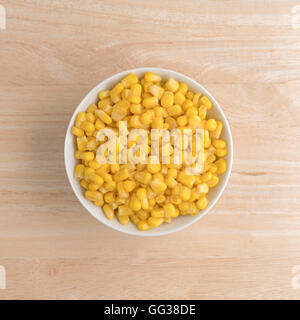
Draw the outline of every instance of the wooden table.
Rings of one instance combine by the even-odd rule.
[[[6,30],[0,30],[0,147],[1,151],[0,170],[0,265],[5,267],[7,275],[6,290],[0,290],[0,299],[203,299],[217,299],[300,298],[296,275],[292,273],[293,267],[300,264],[300,23],[295,6],[300,5],[297,0],[257,1],[134,1],[9,0],[0,2],[6,9]],[[67,123],[76,106],[90,89],[107,77],[119,71],[142,66],[166,67],[186,74],[205,86],[222,105],[231,125],[234,141],[234,164],[229,184],[221,199],[210,214],[186,230],[160,238],[138,238],[118,233],[98,223],[80,204],[73,193],[66,178],[63,160],[63,145]]]

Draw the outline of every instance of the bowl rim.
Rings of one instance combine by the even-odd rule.
[[[68,124],[64,144],[64,163],[67,176],[72,189],[77,198],[81,204],[93,217],[106,226],[116,231],[135,236],[152,237],[166,235],[181,231],[192,225],[208,213],[215,205],[223,193],[228,183],[232,171],[233,155],[233,144],[230,126],[225,114],[220,105],[208,90],[196,81],[186,75],[179,72],[164,68],[152,67],[140,67],[122,71],[114,74],[103,80],[95,86],[87,93],[74,110]],[[73,178],[68,172],[67,153],[67,138],[73,124],[74,115],[78,113],[78,111],[95,89],[105,83],[110,81],[114,78],[121,78],[129,73],[144,72],[148,72],[151,71],[159,74],[161,72],[170,73],[175,77],[177,76],[183,81],[187,80],[200,89],[201,93],[204,93],[212,101],[214,106],[217,107],[218,111],[223,117],[223,122],[228,134],[229,141],[226,141],[229,147],[230,146],[228,154],[227,169],[222,188],[218,192],[213,200],[209,204],[207,208],[197,215],[196,215],[194,220],[191,220],[170,230],[158,231],[155,233],[144,232],[137,229],[133,232],[124,228],[118,228],[113,225],[109,224],[109,220],[105,221],[100,220],[97,216],[93,214],[81,199],[82,195],[79,195],[74,186],[78,181]]]

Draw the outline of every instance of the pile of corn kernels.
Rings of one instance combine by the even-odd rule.
[[[216,186],[219,182],[219,176],[227,170],[227,163],[223,157],[227,154],[226,143],[221,137],[223,126],[222,122],[212,118],[207,119],[207,111],[212,108],[212,102],[204,95],[192,92],[185,83],[170,79],[164,82],[160,75],[147,71],[140,80],[136,74],[130,73],[110,90],[101,91],[98,95],[99,99],[98,103],[90,105],[85,112],[78,113],[75,123],[71,130],[76,140],[77,150],[74,157],[81,162],[75,166],[74,175],[84,190],[85,197],[96,205],[102,207],[105,216],[110,220],[116,217],[121,224],[126,225],[131,221],[142,231],[157,227],[164,223],[169,223],[179,215],[196,215],[207,207],[208,203],[207,195],[210,189]],[[186,175],[187,164],[183,161],[181,165],[176,164],[172,158],[174,142],[171,142],[171,159],[170,164],[141,164],[98,163],[96,156],[97,150],[102,143],[96,139],[98,131],[107,128],[112,128],[118,136],[119,121],[127,121],[127,132],[137,128],[149,130],[154,129],[166,129],[170,130],[177,128],[181,130],[192,128],[200,128],[204,130],[204,165],[203,172],[198,175]],[[136,142],[129,141],[127,145],[129,150]],[[150,154],[151,139],[148,146]]]

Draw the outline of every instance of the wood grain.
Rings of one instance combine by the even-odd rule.
[[[292,267],[300,263],[300,29],[293,29],[291,9],[300,1],[157,1],[82,1],[11,0],[0,2],[6,8],[7,30],[0,30],[0,148],[2,152],[0,163],[0,265],[5,266],[7,274],[7,290],[0,290],[0,299],[217,299],[300,298],[300,291],[292,288]],[[89,90],[108,76],[120,71],[141,66],[164,67],[185,73],[205,86],[222,105],[231,125],[234,142],[234,164],[230,182],[221,199],[210,214],[186,230],[163,238],[141,239],[117,233],[100,224],[85,211],[76,199],[69,186],[63,165],[63,144],[66,127],[73,110]]]

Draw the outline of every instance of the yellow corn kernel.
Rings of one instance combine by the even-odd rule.
[[[79,112],[77,116],[76,115],[75,125],[76,127],[80,127],[81,124],[84,120],[85,122],[86,116],[87,115],[83,112]]]
[[[183,82],[179,84],[179,86],[178,91],[182,93],[183,95],[187,95],[186,94],[188,91],[188,87],[186,83]]]
[[[112,174],[113,174],[119,171],[119,164],[117,163],[113,164],[110,165],[110,170]]]
[[[128,98],[131,94],[131,90],[129,89],[124,89],[123,91],[122,89],[121,96],[121,97],[123,100]]]
[[[163,129],[164,125],[164,122],[162,117],[156,117],[158,118],[154,118],[152,122],[152,129]]]
[[[161,99],[162,96],[164,92],[164,89],[161,87],[157,85],[154,84],[149,87],[149,91],[151,94],[159,99]]]
[[[136,215],[135,215],[131,215],[130,218],[133,224],[134,223],[136,226],[137,224],[140,220]]]
[[[215,139],[219,139],[221,135],[223,127],[223,123],[221,121],[217,121],[217,126],[216,130],[210,133],[211,137],[211,138]]]
[[[186,111],[189,109],[194,107],[193,103],[190,99],[186,99],[182,105],[183,110]]]
[[[141,84],[137,83],[136,83],[132,85],[131,88],[131,93],[132,95],[140,97],[142,92],[142,88]]]
[[[195,203],[188,201],[183,201],[185,202],[181,202],[178,206],[179,210],[180,210],[182,215],[188,215],[186,214],[194,215],[198,213],[198,210],[195,204]]]
[[[132,73],[129,74],[121,80],[121,84],[122,82],[123,87],[128,88],[132,85],[137,84],[139,80],[136,74]]]
[[[182,199],[177,195],[172,194],[170,197],[171,204],[172,203],[176,205],[180,204],[182,201]]]
[[[168,122],[169,126],[169,129],[172,130],[177,127],[177,123],[175,119],[171,117],[167,117],[165,120],[167,124]]]
[[[104,98],[104,99],[99,101],[98,103],[98,107],[99,109],[103,109],[105,106],[110,105],[111,105],[112,102],[110,98],[108,97],[109,98]],[[116,101],[114,102],[113,100],[114,103],[118,101]],[[96,110],[95,111],[96,113]]]
[[[154,162],[154,160],[151,160],[155,157],[150,157],[149,160],[150,164],[149,162],[147,165],[147,170],[152,174],[154,174],[160,171],[161,169],[161,164],[159,163],[152,163],[150,162]]]
[[[141,114],[142,112],[142,105],[140,104],[131,104],[130,108],[130,112],[133,114]]]
[[[128,178],[129,178],[129,174],[128,169],[125,168],[114,174],[114,176],[113,176],[115,181],[118,182],[125,180]]]
[[[128,216],[133,215],[133,211],[128,207],[126,205],[122,205],[118,207],[118,215],[121,216]]]
[[[171,177],[176,178],[178,173],[177,174],[177,170],[175,168],[171,168],[169,169],[168,170],[167,175]]]
[[[89,112],[86,114],[86,120],[92,123],[96,122],[95,121],[95,115],[93,113]]]
[[[95,173],[93,172],[89,174],[88,174],[87,178],[91,181],[101,186],[104,182],[103,178]]]
[[[144,93],[142,95],[143,98],[150,97],[151,97],[150,91],[149,91],[151,87],[153,84],[154,83],[150,82],[145,81],[143,85]]]
[[[104,122],[104,123],[109,125],[110,124],[112,123],[112,119],[107,113],[102,110],[99,110],[99,109],[95,111],[96,116],[100,118],[100,120]]]
[[[166,197],[163,195],[159,195],[158,197],[157,195],[156,202],[156,203],[160,204],[160,205],[166,201]]]
[[[178,216],[179,212],[177,212],[175,207],[172,203],[168,203],[164,205],[163,210],[164,208],[164,213],[165,217],[167,217],[174,218]]]
[[[180,105],[178,104],[174,104],[176,105],[172,105],[172,106],[167,108],[167,110],[168,114],[172,117],[177,117],[183,113],[183,111]]]
[[[205,105],[208,111],[209,110],[210,110],[212,106],[212,102],[210,101],[208,97],[204,96],[203,95],[200,99],[201,104]]]
[[[130,96],[127,98],[129,102],[135,104],[139,104],[141,101],[141,97],[132,95],[128,95]]]
[[[98,169],[102,166],[97,162],[98,161],[94,159],[94,160],[89,161],[89,167],[90,167],[96,170],[97,169]]]
[[[149,204],[147,196],[147,192],[145,188],[139,188],[136,193],[138,199],[140,200],[142,209],[147,210],[149,208]]]
[[[170,91],[173,92],[177,91],[179,87],[179,84],[175,79],[171,78],[165,83],[166,88]]]
[[[198,112],[199,116],[201,119],[201,120],[205,120],[207,115],[207,108],[203,105],[202,104],[199,108]]]
[[[191,195],[191,189],[185,186],[181,186],[181,189],[179,194],[180,198],[184,201],[188,201],[190,199]]]
[[[78,159],[79,161],[81,152],[78,150],[76,150],[75,153],[75,155],[74,155],[76,159]]]
[[[209,119],[208,121],[207,119],[206,125],[206,129],[210,131],[215,131],[217,128],[217,123],[215,119]]]
[[[84,178],[84,169],[85,169],[84,165],[80,164],[79,164],[75,166],[74,172],[74,176],[76,180],[80,180]]]
[[[138,171],[140,172],[136,172],[134,176],[137,181],[143,184],[149,184],[151,180],[152,176],[149,172],[143,171]]]
[[[191,91],[187,91],[186,95],[187,99],[192,100],[194,96],[194,93]]]
[[[124,88],[124,86],[122,82],[120,82],[116,84],[111,91],[111,92],[115,93],[120,94],[121,92]]]
[[[86,120],[85,120],[81,123],[80,128],[83,129],[85,132],[92,133],[95,131],[95,127],[93,123]]]
[[[198,107],[199,103],[200,95],[201,94],[197,93],[195,94],[194,95],[192,101],[194,106],[197,107]]]
[[[196,187],[196,191],[200,194],[204,193],[208,193],[209,189],[209,187],[207,183],[200,183],[202,184],[198,184]]]
[[[218,149],[222,149],[226,148],[226,141],[225,141],[221,139],[213,139],[212,142],[213,146]]]
[[[129,196],[129,195],[128,191],[125,190],[123,182],[118,182],[117,184],[117,188],[118,194],[120,198],[128,198]]]
[[[94,169],[89,167],[85,167],[84,172],[84,177],[87,181],[89,178],[89,176],[90,174],[95,172],[95,171]]]
[[[185,171],[181,171],[178,175],[178,181],[180,182],[189,188],[192,188],[194,184],[196,181],[196,179],[194,175],[187,175]]]
[[[84,131],[81,129],[74,126],[72,126],[71,130],[72,134],[76,136],[76,137],[80,137],[84,136]]]
[[[158,98],[154,96],[147,98],[144,99],[142,103],[145,108],[152,108],[158,105]]]
[[[126,192],[130,193],[136,186],[135,182],[130,180],[127,180],[123,182],[123,187]]]
[[[81,188],[82,186],[84,189],[88,189],[89,184],[88,181],[87,181],[83,179],[80,181]]]
[[[227,150],[225,149],[218,149],[215,151],[215,155],[219,157],[223,157],[227,154]]]
[[[200,198],[196,203],[197,208],[201,210],[203,210],[207,207],[208,203],[208,199],[204,196]]]
[[[171,176],[167,176],[165,180],[167,186],[172,189],[177,185],[177,181],[172,177]]]
[[[165,91],[162,96],[161,99],[161,104],[164,108],[168,108],[172,106],[174,103],[174,96],[173,92],[169,91]]]
[[[142,208],[140,200],[138,199],[136,195],[134,195],[130,198],[129,205],[129,206],[132,210],[137,211],[138,211]]]
[[[144,76],[145,81],[150,82],[158,82],[162,80],[161,76],[157,74],[150,72],[146,72]]]
[[[198,115],[198,111],[197,108],[193,107],[189,107],[186,111],[185,114],[187,117],[196,116]]]
[[[89,183],[88,188],[90,191],[97,191],[100,187],[100,185],[93,183]]]
[[[107,219],[112,220],[114,217],[114,210],[107,204],[106,203],[103,207],[103,211]]]
[[[155,228],[162,224],[164,221],[164,219],[162,218],[158,218],[150,217],[147,221],[150,226]]]
[[[219,182],[219,179],[217,175],[216,174],[212,174],[212,176],[211,180],[207,182],[209,187],[212,188],[216,186]]]
[[[209,131],[208,130],[204,130],[204,147],[207,148],[211,145],[211,140],[209,135]]]
[[[115,190],[117,185],[115,181],[111,181],[113,182],[106,183],[105,182],[103,186],[106,191],[113,191]]]
[[[109,90],[104,90],[98,93],[98,97],[101,101],[102,100],[106,98],[109,97],[110,93]]]
[[[162,208],[154,208],[151,212],[151,216],[155,218],[159,218],[164,217],[164,209]]]
[[[144,210],[139,210],[136,214],[139,219],[142,220],[146,220],[148,219],[150,215],[149,212],[148,212]]]
[[[95,201],[101,201],[102,197],[103,197],[102,193],[95,191],[94,191],[89,190],[85,191],[85,196],[88,200]]]
[[[150,226],[146,221],[140,220],[137,224],[138,229],[141,231],[145,231],[150,229],[151,228]]]
[[[81,152],[80,157],[81,160],[89,161],[94,159],[94,153],[92,152]]]
[[[115,196],[113,192],[108,192],[104,194],[104,201],[107,203],[111,203],[115,201]]]
[[[182,92],[179,91],[175,93],[174,98],[174,103],[177,104],[182,105],[186,99],[185,96]]]
[[[88,142],[86,145],[86,149],[89,151],[96,151],[99,145],[99,142],[94,138],[89,141]]]
[[[104,129],[105,128],[105,124],[99,119],[97,119],[95,123],[95,128],[98,130]]]
[[[178,126],[185,126],[187,124],[188,120],[186,116],[184,114],[183,116],[180,116],[177,118],[177,122]]]
[[[207,172],[203,174],[201,178],[203,182],[209,182],[207,181],[211,180],[212,176],[212,173],[211,172]]]
[[[194,129],[201,128],[201,118],[199,116],[195,115],[191,116],[190,116],[188,120],[189,126],[190,128]]]
[[[152,113],[148,111],[144,112],[140,117],[141,123],[145,125],[147,125],[151,124],[153,117]]]
[[[215,172],[219,175],[224,173],[225,171],[226,173],[227,167],[227,163],[225,159],[218,159],[218,160],[214,162],[214,165],[218,166],[217,167],[217,171]]]
[[[163,192],[167,189],[167,185],[164,182],[164,181],[156,177],[154,178],[150,181],[150,185],[152,189],[156,194],[160,194],[165,193]]]

